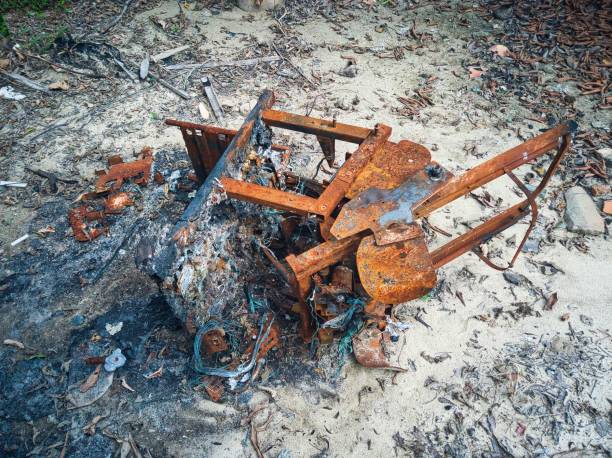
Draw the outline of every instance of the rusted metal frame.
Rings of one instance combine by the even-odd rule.
[[[537,205],[534,211],[535,199],[547,184],[571,145],[571,136],[567,131],[562,137],[558,151],[538,187],[533,192],[523,189],[528,198],[492,218],[479,226],[460,236],[432,252],[431,255],[435,270],[439,268],[461,255],[473,249],[514,224],[531,212],[532,220],[530,227],[510,264],[513,264],[535,222],[533,216],[537,217]],[[507,168],[504,173],[512,172]],[[571,125],[570,131],[574,129]]]
[[[301,215],[316,214],[321,214],[319,210],[318,200],[301,194],[283,191],[270,187],[242,181],[227,177],[223,177],[219,180],[228,196],[237,199],[267,206],[283,211],[287,211]]]
[[[262,111],[271,107],[274,102],[274,96],[273,92],[269,90],[265,90],[260,97],[256,105],[247,116],[243,124],[236,134],[215,165],[212,171],[210,172],[183,214],[175,227],[175,233],[184,227],[187,223],[198,215],[201,209],[214,187],[215,182],[223,173],[227,172],[229,167],[236,162],[241,162],[239,155],[244,155],[249,144],[254,124],[261,115]]]
[[[471,250],[476,246],[484,242],[513,225],[518,221],[529,213],[528,200],[524,200],[501,213],[488,220],[484,223],[435,250],[431,254],[433,265],[436,270],[463,254]]]
[[[334,138],[323,136],[317,136],[317,139],[320,145],[325,158],[329,166],[333,168],[335,161],[335,142]]]
[[[196,142],[195,135],[191,134],[186,128],[182,127],[180,128],[186,147],[187,151],[197,177],[200,182],[204,181],[210,169],[207,169],[204,165],[199,152],[199,147]]]
[[[316,214],[326,217],[330,215],[338,204],[344,197],[348,189],[360,171],[364,168],[374,155],[380,151],[384,146],[391,133],[391,128],[384,125],[378,125],[360,145],[356,152],[345,162],[332,181],[317,199],[294,193],[281,191],[268,187],[224,177],[221,182],[228,196],[238,199],[269,206],[280,210],[287,211],[303,215]]]
[[[345,124],[339,123],[332,121],[289,113],[283,111],[271,110],[263,110],[262,119],[266,125],[273,127],[278,127],[300,132],[358,144],[365,140],[371,133],[371,129]]]
[[[355,251],[356,247],[361,240],[361,236],[357,235],[340,240],[335,240],[322,243],[303,253],[297,256],[290,255],[284,258],[298,278],[308,277],[331,265],[340,261]]]
[[[505,174],[505,170],[511,170],[533,160],[557,146],[560,137],[568,135],[573,128],[568,124],[562,124],[515,147],[475,167],[464,174],[456,177],[414,207],[413,212],[415,218],[427,217],[431,212],[477,188]]]
[[[391,134],[392,129],[388,126],[382,124],[378,124],[363,141],[359,147],[343,165],[338,171],[333,179],[318,199],[318,213],[328,217],[344,197],[353,182],[357,176],[377,153],[382,150]]]

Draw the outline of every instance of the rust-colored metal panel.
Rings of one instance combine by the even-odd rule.
[[[262,118],[265,124],[272,127],[278,127],[313,135],[332,138],[343,141],[355,143],[359,144],[370,135],[371,130],[369,129],[322,119],[315,118],[274,110],[265,110],[262,114]]]
[[[405,140],[396,143],[386,142],[381,152],[373,157],[372,159],[356,177],[346,194],[347,198],[351,199],[361,192],[369,188],[392,189],[398,187],[406,180],[429,164],[431,160],[431,153],[424,146]]]
[[[435,286],[437,277],[423,237],[416,238],[378,247],[373,236],[368,236],[363,238],[357,250],[357,267],[362,285],[368,294],[374,299],[387,304],[396,304],[418,298],[424,295]]]

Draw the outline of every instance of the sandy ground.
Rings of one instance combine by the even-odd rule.
[[[271,378],[268,392],[255,389],[247,409],[266,407],[254,416],[253,425],[266,424],[257,435],[264,456],[338,456],[439,455],[548,456],[569,451],[575,455],[596,454],[595,445],[611,451],[610,402],[612,398],[611,367],[612,244],[608,235],[586,237],[568,233],[561,215],[553,205],[543,205],[539,225],[552,225],[550,235],[537,252],[523,254],[512,271],[525,277],[517,286],[468,253],[438,272],[442,286],[432,297],[397,307],[397,314],[412,325],[402,335],[398,363],[409,371],[398,375],[346,363],[335,386],[305,382],[277,386]],[[545,127],[527,119],[535,117],[510,94],[489,101],[481,95],[479,79],[469,79],[466,66],[473,58],[465,47],[472,37],[499,29],[501,21],[487,21],[476,13],[440,12],[430,6],[400,13],[381,7],[374,10],[360,9],[352,20],[332,21],[317,15],[285,31],[307,52],[291,54],[292,62],[317,84],[314,88],[289,65],[282,65],[285,74],[254,70],[215,71],[217,90],[227,110],[226,127],[238,127],[241,122],[240,105],[255,100],[261,88],[275,89],[279,109],[367,126],[380,122],[393,126],[393,140],[409,139],[431,148],[434,159],[457,173],[513,146]],[[197,81],[202,71],[183,71],[174,83],[190,77],[187,89],[193,96],[188,102],[159,86],[129,82],[124,76],[100,82],[102,90],[88,91],[89,79],[50,70],[43,76],[50,81],[65,77],[71,85],[68,94],[37,109],[29,98],[14,105],[2,100],[3,111],[27,111],[22,123],[0,126],[4,146],[0,179],[31,180],[23,165],[33,159],[39,168],[91,182],[109,155],[119,153],[129,160],[146,144],[157,150],[182,146],[178,130],[163,125],[165,117],[202,122],[197,105],[203,98]],[[134,62],[144,55],[187,43],[192,47],[173,62],[241,58],[240,51],[273,41],[278,23],[268,15],[256,14],[251,18],[236,8],[211,16],[208,10],[184,10],[190,24],[176,40],[150,21],[176,17],[179,11],[176,2],[163,2],[151,9],[142,8],[110,34],[111,42]],[[514,382],[525,392],[530,374],[545,362],[544,353],[533,352],[533,367],[516,357],[516,345],[538,344],[539,350],[570,355],[584,372],[562,380],[573,394],[572,402],[586,403],[608,423],[607,428],[596,428],[597,422],[582,419],[555,439],[548,420],[563,412],[527,415],[511,408],[508,400],[521,393],[504,394],[510,378],[492,389],[483,378],[479,383],[484,398],[462,403],[451,397],[453,390],[465,393],[467,367],[486,375],[501,365],[514,364]],[[164,439],[161,453],[170,456],[255,456],[244,417],[244,406],[214,404],[201,393],[190,404],[145,427],[137,442],[157,454],[147,440],[160,434]],[[472,225],[493,212],[467,196],[432,216],[430,222],[456,235],[466,230],[461,221]],[[36,210],[18,205],[0,207],[2,256],[14,256],[28,245],[12,248],[7,244],[21,235]],[[431,39],[399,60],[341,49],[355,45],[392,50],[400,41],[396,30],[411,27],[414,18],[418,32],[431,34]],[[432,104],[412,119],[399,115],[397,97],[412,93],[427,77],[434,74]],[[313,140],[295,136],[292,144],[298,152],[292,163],[299,171],[312,171],[318,160]],[[490,242],[490,247],[508,260],[514,249],[506,243],[513,234],[518,239],[526,227],[523,222]],[[486,188],[503,199],[501,208],[519,201],[508,179]],[[581,123],[610,123],[610,113],[592,111],[591,101],[578,99],[586,114]],[[585,338],[604,352],[596,362],[573,354]],[[91,114],[65,123],[69,126],[34,139],[46,125],[85,111]],[[562,201],[563,180],[556,175],[546,193],[547,203]],[[347,61],[343,56],[355,57],[359,73],[352,79],[338,74]],[[521,302],[530,306],[532,314],[514,317],[496,310],[514,311]],[[543,367],[538,383],[562,383]],[[546,298],[557,292],[558,300],[552,310],[543,310]],[[441,363],[428,362],[422,355],[444,355]],[[429,242],[434,246],[448,239],[439,234]],[[413,318],[418,307],[425,311],[419,315],[429,328]],[[89,456],[111,456],[113,446],[106,452],[92,452]],[[588,250],[580,252],[572,241],[579,240]],[[588,385],[586,391],[576,390],[577,380]],[[27,191],[9,191],[19,200]],[[556,267],[556,274],[542,268],[549,263]],[[381,33],[374,30],[379,23],[388,25]],[[116,84],[123,99],[117,102]]]

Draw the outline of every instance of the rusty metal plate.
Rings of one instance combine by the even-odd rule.
[[[364,190],[374,187],[380,189],[392,189],[398,187],[411,176],[424,168],[431,160],[431,155],[428,149],[421,145],[405,140],[403,140],[398,143],[386,142],[383,150],[375,156],[372,159],[358,175],[345,195],[351,199]]]
[[[352,341],[354,354],[357,362],[366,367],[388,369],[402,372],[406,369],[392,365],[384,350],[384,335],[378,328],[365,328],[358,333],[354,335]]]
[[[343,206],[330,231],[333,236],[340,239],[356,234],[368,229],[374,233],[397,225],[406,226],[413,222],[412,208],[446,182],[452,175],[451,173],[435,162],[430,162],[425,168],[415,173],[397,188],[391,189],[383,189],[372,187],[360,193],[353,199]]]
[[[396,304],[422,297],[435,286],[437,278],[428,250],[423,237],[416,238],[384,246],[377,246],[373,235],[362,239],[357,251],[357,266],[360,280],[365,291],[374,299],[387,304]]]

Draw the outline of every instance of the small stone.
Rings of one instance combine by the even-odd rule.
[[[524,276],[520,274],[510,271],[505,271],[503,274],[505,280],[512,284],[516,285],[520,285],[526,282],[527,278]]]
[[[604,221],[591,197],[582,187],[576,186],[566,191],[565,195],[566,201],[565,220],[568,230],[576,233],[596,235],[604,233]]]
[[[338,71],[339,75],[351,78],[357,77],[356,76],[358,72],[357,65],[353,64],[349,62],[346,67]]]
[[[334,104],[335,107],[345,111],[347,111],[351,108],[350,107],[348,104],[345,99],[337,99]]]
[[[608,166],[612,166],[612,148],[608,147],[606,148],[602,148],[597,150],[598,153],[603,157],[605,161]]]
[[[198,108],[201,116],[204,121],[209,120],[210,116],[210,114],[206,106],[203,102],[201,102],[198,104]]]

